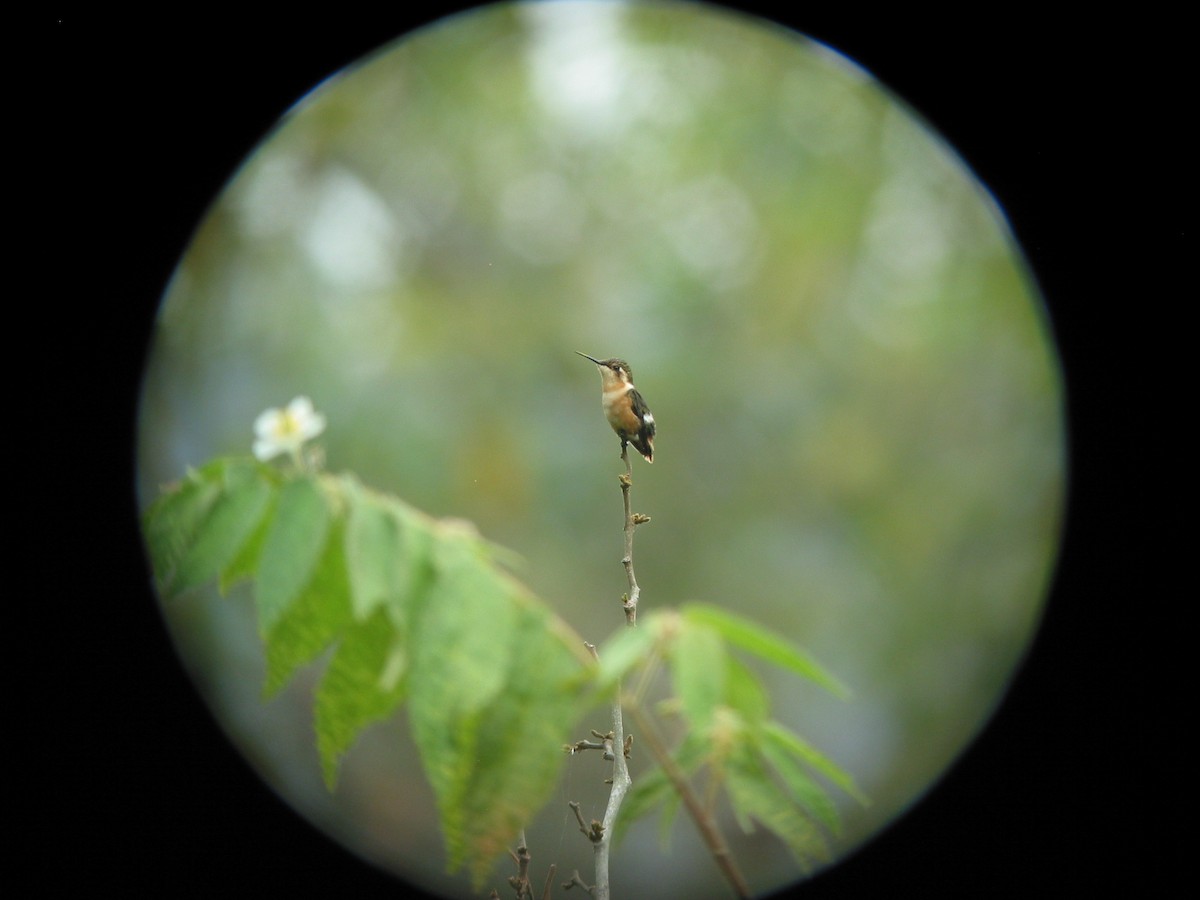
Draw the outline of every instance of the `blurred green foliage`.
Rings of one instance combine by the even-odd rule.
[[[620,626],[618,446],[599,411],[596,372],[572,351],[628,358],[659,425],[654,466],[636,468],[636,505],[654,519],[639,535],[638,574],[645,611],[695,598],[726,607],[797,639],[838,672],[857,698],[848,706],[806,689],[782,689],[777,710],[852,771],[874,806],[845,808],[841,851],[868,836],[919,795],[971,738],[1000,697],[1036,626],[1056,550],[1065,483],[1061,379],[1044,309],[999,209],[956,155],[862,70],[802,36],[709,7],[687,4],[543,3],[492,6],[436,24],[338,74],[304,97],[240,169],[204,219],[165,297],[143,396],[140,475],[144,499],[189,464],[250,445],[250,424],[261,409],[306,392],[329,417],[328,459],[438,515],[462,516],[527,560],[521,576],[585,636],[597,641]],[[183,653],[228,717],[247,746],[267,740],[249,714],[256,661],[230,622],[202,624],[192,607],[168,612]],[[275,756],[261,765],[293,794],[297,768]],[[307,794],[300,806],[351,818]]]
[[[274,694],[300,667],[331,647],[335,649],[316,693],[315,732],[326,782],[332,789],[340,760],[365,727],[406,705],[425,774],[436,796],[450,869],[468,868],[477,887],[513,837],[546,801],[557,775],[563,738],[583,712],[580,670],[592,661],[570,628],[495,565],[490,548],[461,523],[432,521],[398,500],[369,492],[350,477],[300,475],[282,479],[272,467],[235,456],[213,459],[164,492],[145,514],[145,529],[156,580],[167,602],[204,582],[250,579],[268,664],[267,691]]]
[[[167,489],[148,509],[144,524],[156,581],[167,603],[210,580],[227,588],[240,579],[250,579],[267,659],[267,694],[273,694],[303,666],[331,647],[332,655],[315,695],[316,742],[326,782],[333,789],[341,759],[367,726],[406,707],[425,774],[435,794],[450,870],[468,869],[477,891],[512,839],[547,801],[564,757],[559,750],[587,706],[584,690],[598,674],[599,699],[611,702],[622,677],[635,675],[642,686],[626,701],[642,724],[649,719],[639,705],[646,685],[664,660],[672,674],[668,708],[677,708],[687,727],[674,759],[686,778],[705,768],[711,794],[723,787],[744,832],[762,824],[781,839],[803,869],[831,857],[826,836],[841,832],[837,810],[814,776],[822,776],[862,800],[852,778],[769,715],[767,695],[757,678],[728,651],[734,647],[843,696],[846,689],[806,653],[753,623],[715,607],[694,605],[650,615],[639,629],[625,629],[594,665],[583,640],[496,564],[494,551],[459,521],[433,521],[395,498],[370,492],[353,478],[295,472],[285,479],[271,466],[238,457],[215,458]],[[661,769],[640,780],[624,822],[662,803],[667,818],[679,808],[681,781],[667,781]],[[671,751],[664,746],[654,756],[663,765]]]

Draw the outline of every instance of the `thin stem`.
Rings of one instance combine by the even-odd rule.
[[[614,761],[612,784],[599,838],[595,843],[595,868],[596,882],[593,895],[598,900],[611,900],[609,873],[611,848],[616,819],[625,796],[632,784],[624,752],[625,742],[619,683],[610,707],[612,719],[612,742]],[[589,644],[588,649],[596,656],[595,646]]]
[[[612,841],[617,817],[624,798],[632,784],[625,755],[626,744],[624,731],[620,684],[618,682],[611,705],[612,729],[612,743],[614,759],[612,786],[603,821],[599,840],[595,842],[596,882],[593,895],[598,900],[610,900],[609,868]],[[650,520],[647,516],[634,516],[631,505],[632,465],[626,446],[623,442],[621,457],[625,464],[625,473],[619,477],[622,492],[624,513],[624,555],[622,559],[629,585],[629,591],[623,602],[627,627],[635,627],[640,591],[633,568],[633,536],[637,525]],[[596,657],[595,646],[587,645],[590,652]]]
[[[548,869],[547,875],[543,887],[542,900],[551,900],[552,894],[553,881],[557,868],[555,864],[551,864]]]
[[[702,840],[726,879],[733,888],[739,898],[751,898],[750,889],[720,832],[710,811],[706,811],[685,775],[664,745],[650,717],[639,706],[633,705],[631,711],[641,733],[641,740],[646,744],[679,795],[700,833]]]
[[[648,747],[681,799],[696,825],[702,839],[721,872],[739,898],[750,898],[750,889],[716,823],[713,807],[714,793],[709,794],[707,806],[701,799],[660,738],[651,718],[643,709],[642,699],[657,667],[656,660],[646,667],[635,694],[630,700],[630,709]],[[573,804],[582,831],[592,839],[595,845],[597,882],[591,892],[599,900],[610,900],[609,859],[613,828],[622,802],[631,784],[625,757],[621,687],[618,682],[611,706],[614,759],[613,783],[602,827],[589,829],[584,825],[577,806]],[[627,574],[629,591],[623,601],[627,627],[635,627],[640,593],[633,567],[633,536],[637,526],[649,521],[649,517],[633,513],[631,504],[632,464],[623,441],[621,458],[625,464],[625,471],[619,478],[622,492],[624,513],[624,554],[622,562]],[[584,644],[591,654],[598,659],[594,644]],[[587,749],[586,742],[580,742],[575,749]]]
[[[628,454],[627,445],[623,445],[621,457],[625,463],[626,471],[620,478],[624,511],[624,554],[622,562],[626,572],[629,585],[629,593],[623,605],[628,626],[636,625],[637,608],[640,597],[640,588],[637,583],[633,566],[633,537],[637,522],[631,510],[632,463]]]

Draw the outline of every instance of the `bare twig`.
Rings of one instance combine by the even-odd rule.
[[[683,801],[686,808],[695,822],[705,844],[723,874],[739,897],[750,897],[749,888],[718,828],[711,808],[706,809],[658,735],[649,716],[643,709],[641,701],[657,667],[652,665],[645,670],[630,708],[648,746]],[[637,525],[650,521],[650,517],[632,512],[631,503],[632,465],[624,447],[622,457],[626,465],[626,473],[620,477],[625,516],[625,555],[622,561],[627,573],[630,593],[624,604],[628,626],[635,625],[640,591],[633,569],[633,533]],[[615,704],[619,714],[620,703]]]
[[[611,731],[606,734],[602,734],[594,729],[590,733],[598,740],[592,741],[586,739],[570,744],[564,745],[564,750],[572,754],[588,750],[602,750],[605,760],[614,760],[614,752],[613,747],[614,735]],[[584,644],[594,651],[594,645]]]
[[[660,737],[642,701],[657,669],[656,659],[645,667],[633,696],[628,699],[630,710],[651,752],[680,797],[719,869],[739,898],[750,898],[750,889],[717,826],[713,806],[715,790],[704,804]],[[599,900],[610,900],[609,857],[614,825],[622,802],[631,784],[626,761],[632,747],[632,735],[624,736],[621,689],[618,682],[611,706],[613,729],[607,734],[591,731],[596,741],[580,741],[564,748],[571,752],[603,748],[605,758],[614,760],[612,787],[603,822],[585,823],[576,801],[570,803],[583,834],[593,842],[596,856],[596,884],[589,889],[576,872],[564,887],[581,886]],[[632,513],[632,466],[625,442],[620,455],[626,470],[619,476],[624,510],[624,553],[622,561],[628,579],[628,593],[621,598],[627,627],[635,627],[640,594],[633,563],[633,537],[637,526],[651,521],[649,516]],[[598,660],[595,646],[584,641],[585,648]],[[614,752],[615,747],[621,747],[623,752]]]
[[[633,566],[633,536],[636,526],[650,521],[650,516],[631,513],[632,464],[627,450],[627,446],[623,444],[621,456],[627,471],[619,477],[623,499],[624,515],[624,554],[622,563],[626,571],[629,587],[629,594],[622,600],[628,626],[636,625],[637,608],[640,597],[640,588],[637,583]]]
[[[572,889],[574,887],[579,887],[592,896],[596,896],[595,886],[588,886],[582,879],[578,870],[574,870],[570,880],[561,884],[564,891]]]
[[[630,746],[624,735],[619,685],[611,704],[613,731],[602,736],[607,747],[606,758],[612,756],[614,763],[611,789],[603,821],[599,823],[593,822],[590,830],[585,826],[579,811],[579,805],[573,801],[571,805],[579,821],[581,830],[594,842],[596,883],[590,891],[597,900],[610,900],[611,892],[609,876],[609,865],[612,840],[616,818],[624,798],[632,782],[628,772],[625,752],[613,753],[613,748]],[[588,650],[598,658],[595,646],[587,643]]]
[[[516,876],[511,876],[507,879],[509,884],[513,889],[517,900],[533,900],[532,887],[529,878],[529,865],[532,858],[526,844],[523,830],[522,829],[518,847],[515,853],[510,850],[510,855],[517,864],[518,872]]]
[[[580,829],[594,844],[596,884],[587,890],[598,900],[610,900],[611,893],[609,871],[612,840],[616,819],[623,801],[632,783],[626,762],[632,747],[632,735],[625,736],[619,687],[618,683],[611,704],[612,730],[605,735],[593,730],[592,735],[598,741],[580,741],[566,747],[570,752],[603,748],[605,760],[613,760],[612,786],[603,821],[585,824],[576,801],[570,803],[579,823]],[[632,464],[624,443],[621,455],[626,471],[619,476],[624,508],[624,554],[622,560],[628,579],[629,592],[621,599],[627,627],[636,627],[636,616],[640,593],[633,567],[633,536],[636,526],[649,521],[649,516],[633,513],[631,506]],[[599,658],[595,646],[585,642],[585,646],[594,658]]]
[[[603,838],[604,830],[602,823],[596,820],[591,821],[590,826],[585,823],[581,813],[580,804],[576,801],[569,801],[568,804],[574,813],[578,822],[580,831],[593,843],[597,843]]]
[[[556,865],[552,863],[549,867],[543,889],[542,900],[551,900],[552,893],[552,884],[556,871]]]

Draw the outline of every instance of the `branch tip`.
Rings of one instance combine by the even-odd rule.
[[[580,876],[577,869],[575,870],[570,880],[561,884],[564,891],[569,890],[574,887],[580,887],[588,894],[594,896],[594,887],[587,885]]]

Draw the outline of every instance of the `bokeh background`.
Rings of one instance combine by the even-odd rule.
[[[772,683],[777,715],[846,767],[874,802],[864,810],[846,797],[841,852],[855,847],[918,798],[979,729],[1007,685],[1035,630],[1057,542],[1065,480],[1061,380],[1043,308],[1000,212],[950,148],[865,73],[824,47],[766,23],[696,4],[543,3],[493,6],[428,27],[328,80],[297,105],[238,172],[200,226],[165,296],[146,375],[140,427],[139,490],[144,503],[186,467],[217,453],[248,452],[254,415],[305,392],[331,422],[323,442],[330,469],[348,469],[434,514],[464,517],[523,558],[518,574],[582,633],[598,641],[621,626],[619,447],[600,414],[596,371],[572,351],[627,357],[660,425],[654,467],[635,462],[635,506],[655,519],[638,533],[637,569],[647,609],[697,599],[724,604],[802,643],[856,692],[846,704],[785,679]],[[237,745],[291,804],[367,857],[450,893],[463,883],[444,881],[431,801],[398,721],[376,727],[348,757],[342,785],[331,797],[319,781],[308,704],[315,671],[267,705],[260,700],[262,661],[247,595],[198,596],[164,608],[181,654]],[[667,858],[650,821],[618,851],[613,878],[664,896],[703,896],[711,878],[688,823],[676,824]],[[528,835],[540,858],[589,872],[591,853],[566,815],[567,798],[598,818],[605,799],[598,762],[567,770],[559,797]],[[735,842],[762,890],[796,877],[784,849],[764,834]]]

